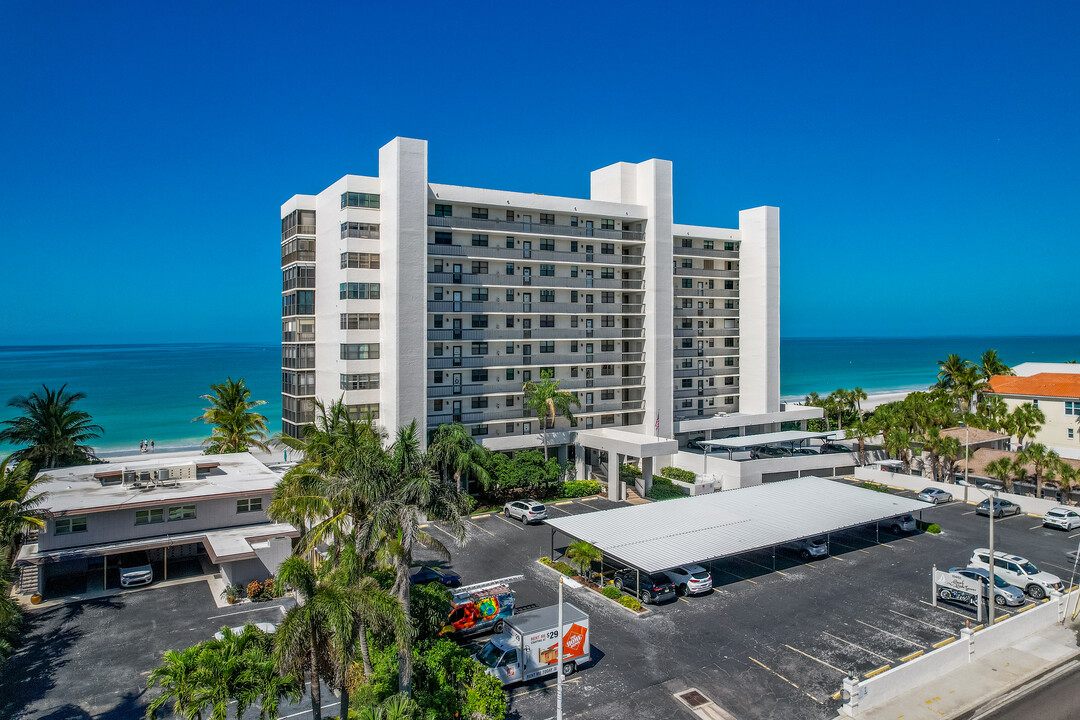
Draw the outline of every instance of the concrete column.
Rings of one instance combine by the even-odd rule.
[[[779,244],[779,210],[775,207],[764,206],[739,212],[739,225],[741,237],[738,286],[740,298],[739,327],[740,331],[739,366],[740,375],[739,410],[745,413],[766,413],[779,411],[780,385],[780,310],[779,281],[780,267]]]
[[[568,453],[567,449],[568,445],[559,445],[556,449],[556,454],[557,460],[560,466],[565,466],[567,462]]]
[[[580,444],[576,446],[575,455],[576,477],[579,480],[587,479],[586,475],[585,452],[584,446]]]
[[[638,489],[639,494],[644,498],[652,487],[652,479],[654,472],[654,458],[649,457],[647,458],[641,458],[641,466],[642,474],[641,483],[642,487]]]
[[[381,314],[380,349],[380,422],[392,436],[398,427],[415,420],[419,427],[419,441],[426,448],[426,371],[427,343],[425,329],[427,325],[425,293],[417,291],[426,287],[427,217],[428,188],[427,181],[427,141],[406,138],[396,138],[379,150],[379,167],[381,190],[380,208],[381,295],[379,310]]]
[[[620,497],[619,468],[621,465],[623,457],[621,454],[609,452],[608,483],[608,500],[617,501],[623,499]]]

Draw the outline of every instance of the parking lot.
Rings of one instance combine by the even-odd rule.
[[[882,528],[879,542],[873,526],[831,536],[831,557],[804,563],[795,557],[778,553],[774,572],[771,551],[753,553],[712,563],[715,590],[706,596],[682,598],[658,607],[641,619],[586,590],[570,591],[566,596],[591,614],[593,666],[582,669],[564,688],[566,717],[604,718],[631,712],[640,717],[659,718],[687,711],[673,694],[692,687],[738,718],[834,718],[842,677],[851,670],[862,676],[888,666],[894,666],[955,639],[966,624],[977,626],[975,608],[953,602],[932,606],[931,569],[966,565],[973,548],[987,545],[988,519],[974,515],[974,506],[956,502],[924,510],[923,519],[943,526],[942,535],[919,533],[896,536]],[[550,529],[545,526],[524,526],[493,513],[469,520],[470,540],[466,550],[455,550],[452,567],[469,583],[523,572],[527,579],[514,585],[520,605],[555,603],[557,574],[534,561],[549,552]],[[1071,572],[1064,555],[1080,541],[1080,534],[1043,529],[1039,520],[1024,514],[996,521],[996,548],[1024,556],[1068,582]],[[514,717],[546,719],[554,715],[553,681],[510,688]],[[592,512],[620,505],[596,499],[549,506],[551,516]],[[1028,600],[1022,608],[997,608],[999,615],[1020,612],[1033,604]]]
[[[832,557],[805,563],[790,555],[778,554],[774,571],[771,551],[754,553],[713,563],[715,591],[701,597],[679,598],[641,618],[587,590],[567,591],[567,599],[591,614],[592,664],[571,677],[565,688],[565,717],[604,718],[631,714],[641,718],[691,717],[673,695],[691,687],[738,718],[833,718],[840,702],[834,698],[845,672],[870,673],[954,639],[966,623],[976,625],[974,608],[948,602],[932,607],[930,571],[934,562],[942,569],[966,564],[973,548],[986,545],[988,521],[967,504],[955,503],[925,510],[923,520],[940,524],[944,533],[895,536],[882,529],[879,543],[873,527],[831,536]],[[0,684],[0,718],[136,720],[145,716],[146,676],[167,649],[179,649],[209,637],[222,626],[281,619],[279,602],[217,609],[205,581],[164,588],[152,588],[30,612],[26,643],[5,669]],[[526,579],[514,584],[519,607],[551,605],[557,600],[557,573],[535,562],[550,552],[551,530],[543,525],[525,526],[494,513],[468,519],[469,543],[463,550],[436,524],[428,529],[452,548],[452,567],[467,584],[522,573]],[[996,521],[997,548],[1024,556],[1068,582],[1071,573],[1064,552],[1076,548],[1080,533],[1042,529],[1039,519],[1024,515]],[[511,717],[544,720],[554,716],[554,681],[510,687]],[[548,505],[552,516],[587,513],[623,506],[597,497]],[[282,708],[280,715],[293,720],[308,718],[306,702]],[[326,693],[323,704],[333,713],[334,697]]]

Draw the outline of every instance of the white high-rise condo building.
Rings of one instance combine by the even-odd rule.
[[[380,149],[378,177],[347,175],[316,195],[295,195],[282,206],[282,353],[283,431],[294,436],[314,417],[313,399],[329,403],[341,398],[356,415],[370,414],[389,431],[415,420],[430,433],[443,423],[460,422],[487,448],[505,451],[542,446],[537,417],[523,405],[523,384],[551,375],[581,400],[573,428],[562,418],[547,430],[549,444],[563,460],[573,454],[580,472],[601,464],[602,452],[664,461],[693,440],[779,429],[782,421],[803,419],[780,411],[779,356],[779,212],[774,206],[740,211],[738,229],[681,225],[674,222],[672,164],[663,160],[616,164],[591,172],[591,198],[584,199],[429,183],[426,140],[396,138]]]

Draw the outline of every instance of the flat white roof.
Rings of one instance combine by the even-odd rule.
[[[815,477],[804,477],[746,488],[545,520],[547,524],[570,537],[589,542],[614,559],[648,573],[684,565],[704,562],[879,521],[934,506],[928,503]]]
[[[833,437],[835,431],[827,432],[792,431],[783,431],[753,435],[738,436],[714,440],[702,441],[698,444],[705,446],[730,450],[761,446],[780,443],[794,443],[812,439],[821,439]]]
[[[39,488],[48,494],[41,508],[53,513],[98,512],[165,502],[219,496],[240,495],[271,492],[281,478],[249,453],[206,455],[195,453],[159,453],[134,460],[42,470],[39,474],[48,478]],[[173,484],[139,488],[121,484],[103,484],[102,475],[115,475],[124,470],[147,470],[191,464],[201,467],[194,479],[182,479]]]

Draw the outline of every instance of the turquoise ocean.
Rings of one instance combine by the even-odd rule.
[[[158,447],[195,447],[206,434],[203,424],[189,422],[201,414],[204,402],[199,396],[209,392],[209,385],[228,377],[245,378],[255,398],[268,401],[260,410],[267,416],[271,433],[280,431],[280,345],[170,344],[156,345],[29,346],[0,348],[0,420],[15,417],[15,411],[4,406],[13,396],[24,395],[45,384],[56,387],[67,382],[69,389],[84,392],[88,398],[80,403],[106,431],[96,446],[104,450],[137,450],[140,440],[153,439]],[[936,377],[936,362],[952,352],[974,360],[987,348],[995,348],[1010,366],[1028,361],[1057,362],[1080,359],[1080,337],[942,337],[934,338],[783,338],[781,344],[783,398],[800,398],[812,391],[825,394],[840,387],[860,386],[868,392],[921,389],[933,383]],[[12,449],[0,447],[0,454]]]

